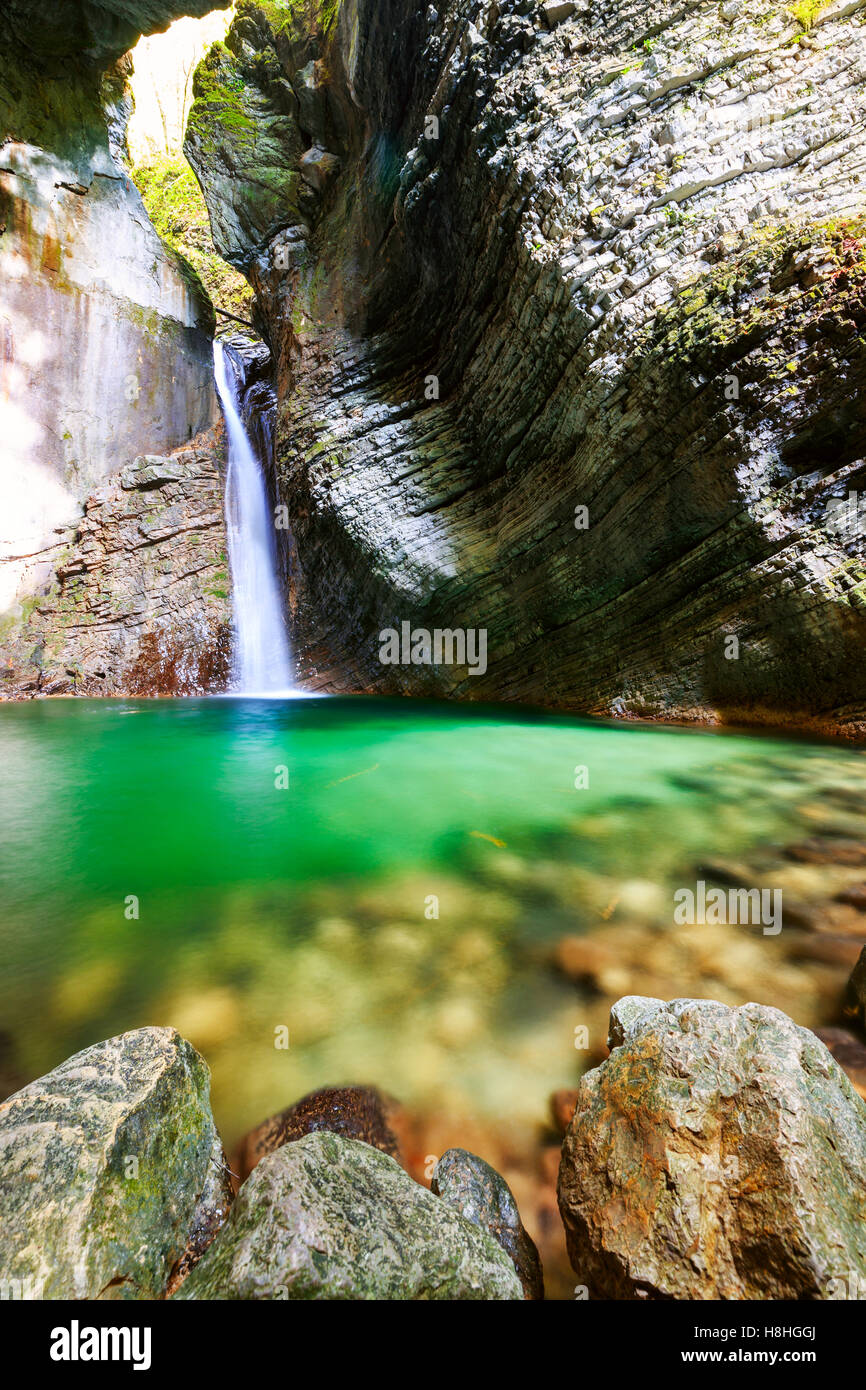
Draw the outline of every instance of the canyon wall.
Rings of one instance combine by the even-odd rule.
[[[120,479],[138,457],[167,455],[211,429],[218,417],[212,374],[213,310],[193,271],[157,237],[122,159],[129,109],[127,50],[142,32],[165,26],[180,13],[201,14],[215,7],[209,0],[101,4],[11,1],[0,16],[0,564],[0,694],[124,689],[148,657],[155,680],[184,689],[189,666],[221,667],[228,605],[191,579],[183,542],[162,545],[157,562],[173,571],[184,603],[166,605],[161,585],[147,583],[151,541],[146,528],[135,530],[125,504],[108,519],[112,498],[128,499]],[[193,454],[203,479],[176,534],[184,538],[213,513],[213,482],[220,456],[213,438],[206,463],[200,439]],[[108,562],[82,569],[79,562],[104,519]],[[74,575],[92,572],[91,607]],[[168,652],[184,650],[184,663],[165,674]],[[203,583],[219,589],[206,565],[200,571]],[[213,546],[216,573],[224,538]]]
[[[242,0],[226,44],[214,47],[198,71],[186,147],[207,197],[218,250],[250,276],[278,368],[277,472],[293,525],[292,616],[303,677],[312,688],[517,699],[618,716],[786,722],[850,733],[866,732],[864,432],[864,89],[866,53],[863,0],[785,8],[743,0],[672,5],[641,0],[536,5],[526,0],[445,0],[428,7],[391,0],[347,0],[334,4]],[[406,622],[418,629],[486,629],[487,669],[380,662],[380,632]]]

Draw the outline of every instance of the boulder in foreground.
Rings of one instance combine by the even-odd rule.
[[[474,1224],[487,1231],[508,1254],[520,1278],[525,1298],[535,1300],[544,1299],[543,1272],[537,1248],[523,1226],[514,1196],[504,1178],[482,1159],[462,1149],[449,1149],[437,1162],[430,1190]]]
[[[491,1237],[411,1179],[391,1157],[366,1144],[322,1130],[287,1144],[261,1160],[240,1190],[228,1222],[175,1296],[181,1299],[268,1300],[518,1300],[524,1297],[520,1281],[507,1254]]]
[[[559,1200],[573,1268],[591,1296],[620,1299],[820,1299],[853,1297],[866,1283],[866,1107],[820,1040],[777,1010],[749,1003],[737,1009],[707,1000],[660,1000],[630,997],[618,1002],[611,1015],[609,1060],[583,1078],[578,1104],[564,1141],[559,1178]]]
[[[209,1072],[201,1056],[171,1028],[144,1028],[89,1047],[0,1104],[0,1276],[7,1296],[40,1299],[157,1299],[193,1264],[227,1216],[231,1200],[223,1152],[209,1106]]]

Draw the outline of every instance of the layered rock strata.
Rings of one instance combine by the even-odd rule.
[[[0,696],[26,698],[41,695],[198,695],[225,691],[230,681],[232,641],[231,603],[224,514],[225,445],[221,432],[214,431],[170,456],[142,455],[85,499],[83,518],[30,562],[34,567],[32,594],[19,603],[0,628]]]
[[[525,0],[448,0],[427,10],[394,0],[349,0],[322,6],[243,1],[230,34],[200,68],[186,149],[204,186],[219,250],[249,274],[278,364],[277,470],[298,548],[293,591],[295,641],[312,687],[533,700],[602,714],[786,722],[857,733],[864,730],[864,421],[857,402],[864,383],[863,89],[866,61],[863,3],[817,5],[806,19],[750,0],[675,8],[636,1],[539,8]],[[446,662],[382,665],[380,633],[408,621],[414,629],[486,629],[486,671]]]

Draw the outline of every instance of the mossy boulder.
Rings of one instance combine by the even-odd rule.
[[[489,1235],[411,1179],[391,1157],[366,1144],[322,1130],[288,1144],[263,1159],[242,1186],[228,1223],[176,1295],[183,1299],[268,1300],[503,1300],[523,1298],[521,1283],[507,1254]]]
[[[201,1056],[172,1029],[144,1028],[89,1047],[0,1104],[0,1285],[4,1296],[40,1299],[149,1299],[162,1297],[175,1278],[191,1267],[226,1217],[231,1200],[224,1155],[209,1106],[209,1072]]]

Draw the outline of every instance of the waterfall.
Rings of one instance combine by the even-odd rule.
[[[292,670],[277,568],[274,527],[262,468],[254,452],[243,423],[237,377],[232,360],[219,341],[214,342],[215,380],[228,431],[229,455],[226,489],[226,520],[231,574],[236,642],[235,671],[237,688],[241,693],[255,695],[288,694],[292,689]]]

